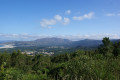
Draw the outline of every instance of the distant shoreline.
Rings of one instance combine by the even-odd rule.
[[[0,48],[0,49],[7,48],[14,48],[15,46],[8,44],[10,45],[4,45],[1,47]]]

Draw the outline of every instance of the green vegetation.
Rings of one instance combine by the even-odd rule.
[[[98,47],[98,49],[94,50],[84,51],[86,50],[78,50],[70,54],[68,53],[63,54],[54,56],[49,56],[40,54],[40,55],[31,56],[26,54],[22,54],[20,50],[16,51],[14,51],[10,54],[9,54],[6,52],[0,54],[0,80],[120,80],[120,42],[116,43],[112,43],[107,37],[102,40],[103,44]]]

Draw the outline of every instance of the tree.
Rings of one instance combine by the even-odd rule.
[[[5,68],[4,67],[5,63],[3,63],[0,67],[0,80],[5,80],[6,75],[5,72]]]
[[[120,42],[114,44],[114,48],[113,52],[114,56],[118,56],[120,53]]]
[[[10,67],[10,55],[6,52],[4,52],[0,57],[0,64],[6,63],[6,65],[4,66],[5,68],[8,67],[6,68]]]
[[[113,50],[114,46],[113,48],[113,44],[109,39],[109,37],[105,37],[105,39],[104,37],[102,41],[103,43],[104,44],[99,47],[99,52],[104,55],[107,56],[112,56]]]
[[[105,39],[104,37],[102,41],[104,46],[110,46],[112,44],[110,40],[109,41],[109,37],[105,37]]]
[[[14,50],[11,55],[11,66],[14,67],[16,66],[16,60],[17,54],[16,50]]]

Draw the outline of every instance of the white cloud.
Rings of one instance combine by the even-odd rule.
[[[62,21],[62,16],[58,15],[55,15],[52,19],[48,20],[49,19],[42,19],[40,22],[41,27],[48,28],[52,28],[52,26],[57,24],[58,23],[66,25],[70,23],[70,19],[65,17]]]
[[[120,39],[120,35],[116,34],[94,34],[88,35],[90,34],[86,35],[79,35],[81,34],[73,35],[37,35],[23,34],[0,34],[0,40],[34,40],[42,38],[49,38],[54,37],[66,39],[75,40],[91,39],[101,40],[105,37],[109,37],[111,39]]]
[[[55,20],[60,21],[62,20],[62,16],[58,15],[55,15],[54,18]]]
[[[117,15],[113,13],[110,13],[106,14],[106,16],[113,16]]]
[[[65,25],[69,24],[70,23],[70,19],[65,17],[63,23]]]
[[[43,19],[40,23],[41,27],[45,27],[48,28],[52,25],[55,25],[56,24],[56,20],[52,19],[51,20]]]
[[[85,19],[81,16],[77,17],[78,16],[74,16],[73,19],[74,20],[82,20]]]
[[[23,34],[0,34],[0,38],[1,36],[0,40],[20,40],[20,41],[24,40],[22,41],[26,40],[24,41],[34,40],[42,38],[46,38],[47,36],[47,38],[52,36],[50,35],[37,35]]]
[[[67,14],[67,15],[71,13],[71,10],[67,10],[66,12],[65,10],[65,14]]]
[[[93,18],[94,12],[89,12],[91,13],[85,14],[82,16],[75,16],[74,15],[73,20],[80,20],[89,19]]]
[[[89,13],[84,15],[83,17],[89,19],[91,19],[93,17],[94,13],[92,12]]]
[[[94,34],[88,35],[90,34],[86,35],[81,35],[77,34],[79,35],[63,35],[58,37],[60,38],[67,39],[77,41],[77,40],[90,39],[101,40],[105,37],[109,37],[111,39],[120,39],[120,35],[116,34]]]

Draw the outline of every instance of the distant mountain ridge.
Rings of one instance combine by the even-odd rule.
[[[43,44],[59,44],[57,45],[62,44],[67,44],[73,42],[67,39],[55,38],[41,38],[43,39],[38,39],[34,41],[37,42],[41,42]]]
[[[41,38],[43,39],[39,39],[32,41],[18,41],[14,42],[15,46],[65,46],[73,44],[71,43],[73,42],[67,39],[55,38]],[[9,43],[8,42],[8,44],[9,44]]]
[[[23,47],[34,46],[59,46],[74,47],[96,47],[100,45],[101,43],[102,45],[102,40],[98,40],[86,39],[77,41],[73,41],[66,39],[57,38],[53,37],[54,38],[45,38],[39,39],[32,41],[19,41],[9,42],[5,44],[14,44],[16,46],[21,47],[25,46]],[[116,42],[120,41],[120,40],[116,39],[118,40],[111,40],[112,42]]]
[[[98,46],[103,43],[102,42],[101,40],[95,40],[89,39],[86,39],[82,40],[73,42],[73,45],[79,47],[93,47]]]

